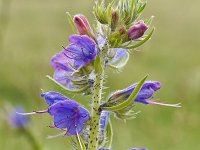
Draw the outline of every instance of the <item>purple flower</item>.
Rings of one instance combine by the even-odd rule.
[[[151,99],[154,95],[155,91],[159,90],[161,87],[161,86],[160,82],[156,81],[146,81],[143,85],[137,96],[134,101],[137,102],[145,104],[153,104],[169,106],[180,107],[179,104],[169,104],[161,103],[151,100]],[[117,102],[121,102],[128,99],[128,98],[131,94],[135,88],[138,84],[139,83],[136,83],[132,85],[125,89],[118,91],[113,94],[112,95],[109,99],[110,102],[114,101]]]
[[[84,128],[84,124],[90,119],[90,115],[88,111],[78,103],[74,101],[69,99],[61,94],[57,92],[49,92],[41,94],[41,95],[49,106],[47,110],[41,111],[37,111],[29,113],[19,113],[23,115],[37,114],[48,113],[53,117],[54,121],[54,123],[52,127],[58,128],[64,130],[66,130],[66,135],[68,136],[72,136],[77,134],[81,132]]]
[[[101,148],[98,150],[111,150],[111,148]]]
[[[70,100],[65,100],[56,103],[50,107],[48,109],[48,113],[52,116],[54,117],[54,126],[57,128],[61,129],[65,129],[67,130],[66,135],[68,136],[75,135],[79,133],[83,130],[84,126],[84,123],[88,121],[90,119],[89,114],[89,112],[84,108],[74,101]]]
[[[71,44],[65,48],[59,53],[52,57],[51,64],[54,69],[57,70],[59,69],[64,70],[67,72],[71,72],[75,69],[78,69],[86,65],[95,59],[95,58],[97,54],[97,48],[95,43],[93,39],[90,38],[86,35],[74,35],[70,36],[69,40]]]
[[[128,35],[129,39],[137,39],[143,36],[145,32],[148,28],[148,26],[143,22],[145,21],[141,20],[135,24],[128,29]]]
[[[70,36],[69,40],[71,44],[69,45],[65,48],[59,53],[53,56],[53,58],[51,60],[51,65],[55,71],[54,74],[54,79],[60,83],[66,85],[67,88],[70,89],[74,89],[78,88],[70,81],[72,80],[76,80],[74,81],[80,80],[74,74],[80,70],[81,68],[89,66],[90,63],[96,58],[97,54],[97,48],[96,44],[93,39],[90,38],[86,35],[73,35],[71,36]],[[81,75],[84,76],[85,74]]]
[[[15,108],[9,113],[9,121],[10,125],[14,128],[24,128],[28,125],[29,121],[29,118],[27,116],[23,116],[16,113],[17,112],[24,113],[24,111],[23,107],[19,106]]]

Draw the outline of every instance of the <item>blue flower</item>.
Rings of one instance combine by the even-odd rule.
[[[78,69],[86,65],[95,59],[95,58],[97,54],[97,49],[95,41],[87,36],[88,35],[73,35],[69,37],[69,42],[72,43],[65,48],[59,53],[52,57],[51,64],[52,66],[55,70],[60,69],[64,70],[68,72],[72,71],[74,68],[77,69]]]
[[[10,125],[14,128],[25,128],[27,126],[29,122],[29,118],[27,116],[23,116],[19,114],[15,113],[17,112],[24,113],[24,111],[23,107],[19,106],[17,107],[15,107],[9,114],[9,119]]]
[[[93,62],[97,55],[97,47],[95,41],[86,35],[73,35],[69,37],[69,41],[71,44],[66,47],[59,53],[53,56],[51,60],[51,65],[55,71],[54,74],[54,79],[60,83],[65,85],[69,89],[76,89],[77,87],[72,81],[72,80],[79,81],[82,76],[88,75],[91,71],[91,69],[85,69],[84,73],[79,73],[79,75],[75,77],[75,73],[80,71],[81,69],[92,65],[89,65]]]
[[[138,102],[144,104],[152,104],[163,105],[167,106],[180,107],[179,103],[177,104],[168,104],[157,102],[151,99],[154,95],[155,92],[161,88],[161,83],[157,81],[146,81],[143,85],[137,96],[134,101],[134,102]],[[135,88],[138,84],[139,83],[136,83],[122,90],[116,92],[112,94],[108,101],[110,102],[114,101],[112,102],[118,103],[126,100],[131,94]]]
[[[153,97],[155,92],[160,89],[161,85],[160,82],[156,81],[146,81],[143,85],[136,97],[130,105],[126,106],[126,107],[116,111],[114,111],[116,117],[123,120],[135,118],[135,114],[132,109],[134,106],[134,102],[136,102],[144,104],[152,104],[168,106],[177,107],[181,107],[180,104],[181,103],[175,104],[169,104],[158,102],[154,100],[152,100],[152,96]],[[127,100],[135,88],[138,84],[139,83],[136,83],[122,90],[117,91],[112,94],[109,98],[107,102],[101,105],[102,110],[105,107],[110,107],[115,106],[122,103]]]
[[[90,115],[88,111],[78,103],[74,101],[69,99],[63,95],[57,92],[49,92],[41,94],[41,95],[49,106],[47,110],[40,111],[36,111],[29,113],[19,113],[23,115],[37,114],[48,113],[53,117],[54,121],[54,123],[52,127],[58,128],[62,130],[66,130],[66,134],[67,136],[71,136],[79,134],[84,128],[84,124],[90,119]]]
[[[70,100],[65,100],[56,103],[50,107],[49,106],[48,112],[50,115],[54,117],[54,126],[57,128],[61,129],[65,129],[67,130],[66,135],[68,136],[75,135],[79,133],[83,130],[84,126],[84,123],[88,121],[90,119],[89,114],[89,112],[84,108],[74,101]]]

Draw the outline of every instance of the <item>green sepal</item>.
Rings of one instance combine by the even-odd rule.
[[[81,139],[81,135],[80,137],[78,133],[76,136],[76,141],[78,150],[86,150],[86,148],[82,138]]]
[[[127,107],[132,104],[135,99],[137,96],[147,77],[149,76],[147,75],[142,79],[140,80],[138,84],[135,88],[131,94],[128,99],[121,103],[117,105],[108,107],[101,107],[102,110],[115,111],[117,111]]]
[[[72,30],[74,33],[78,33],[73,21],[71,14],[68,12],[66,12],[68,21],[70,25]]]
[[[101,57],[98,55],[95,60],[94,63],[95,72],[97,73],[101,73],[103,71],[103,67],[101,61]]]
[[[109,118],[108,124],[106,130],[106,138],[107,142],[105,143],[104,147],[109,148],[111,147],[113,139],[113,130],[112,125],[110,120]]]
[[[64,90],[66,92],[79,93],[81,93],[89,88],[89,85],[87,85],[77,90],[70,90],[68,89],[64,86],[48,75],[46,76],[49,80],[50,78],[50,82],[51,81],[61,89],[59,90]]]
[[[138,14],[142,13],[146,6],[146,2],[142,2],[144,3],[140,2],[138,7],[137,10],[137,14]]]

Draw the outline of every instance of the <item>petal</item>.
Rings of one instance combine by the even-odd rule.
[[[100,121],[100,129],[103,134],[105,130],[105,129],[107,126],[110,114],[110,112],[108,111],[103,111],[101,112]]]
[[[115,52],[115,54],[114,59],[113,57],[110,63],[109,61],[109,65],[110,65],[115,68],[121,68],[125,66],[128,61],[129,57],[129,54],[127,50],[125,49],[119,48],[115,48],[114,50]]]
[[[155,91],[161,88],[161,83],[157,81],[147,81],[143,84],[142,89],[150,89],[150,88],[154,90]]]
[[[73,62],[73,60],[68,57],[70,56],[67,56],[64,52],[66,51],[64,50],[59,53],[53,56],[51,60],[51,65],[55,70],[60,69],[64,70],[68,72],[72,72],[73,70],[69,64],[72,64]]]
[[[43,97],[48,105],[51,106],[51,105],[60,101],[68,100],[68,98],[67,98],[63,95],[57,92],[55,92],[51,91],[51,92],[42,93],[41,96],[42,97]]]
[[[66,85],[66,88],[69,90],[73,90],[77,89],[73,83],[72,83],[70,79],[73,79],[74,77],[68,74],[69,73],[63,70],[58,69],[60,70],[55,70],[54,75],[54,79],[58,82],[64,85]]]
[[[58,82],[62,84],[66,84],[69,83],[69,79],[67,77],[67,72],[65,70],[57,69],[56,69],[54,73],[54,79]]]
[[[69,41],[74,44],[80,47],[84,48],[88,51],[88,55],[90,53],[92,53],[92,54],[97,52],[96,45],[93,39],[90,38],[86,35],[73,35],[69,37]]]
[[[76,102],[72,100],[67,100],[63,101],[60,101],[50,106],[48,110],[48,113],[53,116],[56,115],[68,115],[66,116],[74,114],[75,111],[78,110],[79,104]]]
[[[79,110],[79,122],[83,122],[83,123],[87,122],[90,118],[90,114],[89,111],[82,107],[80,107]]]
[[[137,96],[135,100],[135,102],[139,102],[144,104],[148,104],[148,102],[146,100],[152,97],[154,93],[154,90],[150,88],[151,89],[141,89]]]
[[[48,111],[50,115],[54,116],[54,123],[55,127],[62,129],[67,129],[67,131],[66,135],[70,136],[71,135],[76,135],[76,132],[81,132],[84,127],[84,123],[89,120],[89,112],[78,104],[77,102],[70,100],[64,100],[66,101],[61,101],[56,103],[50,107],[49,107]]]

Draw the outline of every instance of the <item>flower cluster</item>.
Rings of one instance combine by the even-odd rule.
[[[115,69],[119,69],[124,67],[128,61],[129,57],[129,51],[138,47],[148,41],[153,34],[154,28],[150,29],[150,24],[151,20],[145,21],[138,18],[147,4],[140,1],[130,0],[120,0],[116,5],[114,2],[105,7],[104,1],[96,1],[94,8],[94,14],[97,21],[96,29],[93,29],[84,15],[79,14],[72,17],[68,13],[68,19],[76,33],[69,37],[69,45],[65,47],[58,53],[53,56],[51,60],[51,65],[54,70],[53,78],[49,78],[65,90],[72,93],[79,93],[90,96],[92,100],[90,102],[91,108],[90,112],[80,104],[74,100],[70,99],[58,92],[52,91],[40,94],[48,105],[48,109],[41,111],[36,111],[29,113],[17,113],[24,115],[48,113],[53,119],[53,125],[50,126],[65,131],[66,136],[76,136],[76,148],[80,148],[82,150],[111,150],[111,146],[113,134],[112,127],[109,118],[112,113],[117,117],[123,120],[132,118],[134,114],[133,111],[133,106],[137,103],[163,105],[167,106],[180,107],[180,104],[167,104],[158,102],[152,99],[156,91],[161,88],[161,83],[157,81],[146,81],[147,76],[138,82],[122,90],[119,90],[110,95],[108,98],[103,100],[102,95],[104,89],[103,87],[106,69],[110,67]],[[133,148],[130,150],[146,150],[146,148]]]

